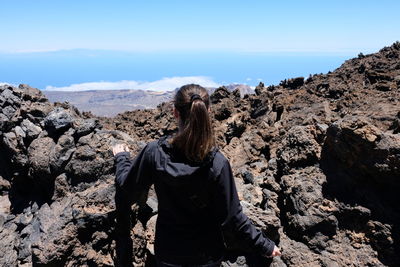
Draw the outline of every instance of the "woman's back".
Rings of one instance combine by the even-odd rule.
[[[201,262],[208,262],[213,259],[217,260],[221,257],[224,247],[219,223],[213,206],[216,190],[216,173],[221,167],[216,165],[221,164],[222,154],[216,150],[207,157],[203,162],[195,164],[189,161],[177,150],[173,148],[168,139],[164,138],[156,143],[154,156],[153,181],[158,200],[158,217],[156,227],[155,252],[161,260],[174,263],[175,262],[197,263],[202,258]]]
[[[211,262],[219,262],[223,256],[224,245],[222,232],[227,229],[235,233],[243,246],[259,254],[270,255],[274,252],[274,243],[253,226],[247,217],[243,214],[229,162],[215,147],[215,142],[209,114],[209,98],[206,90],[198,85],[188,85],[182,87],[176,92],[174,103],[174,114],[179,124],[179,132],[170,139],[164,138],[148,144],[132,162],[129,158],[129,153],[118,150],[113,150],[116,157],[116,198],[118,230],[121,241],[129,226],[129,213],[133,193],[140,194],[149,189],[150,185],[154,184],[158,200],[158,216],[156,225],[155,246],[156,258],[161,262],[184,264],[203,264]],[[130,257],[123,251],[119,253],[126,258]]]

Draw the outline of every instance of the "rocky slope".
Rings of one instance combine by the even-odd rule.
[[[253,95],[240,96],[240,90],[232,92],[222,86],[211,95],[215,129],[219,148],[230,160],[245,211],[257,226],[278,243],[283,253],[282,257],[273,259],[271,266],[398,266],[400,262],[400,207],[400,109],[400,42],[375,53],[349,60],[332,73],[302,77],[282,81],[280,85],[266,87],[261,83]],[[18,88],[6,86],[0,87],[0,266],[112,266],[114,214],[113,159],[108,147],[115,142],[127,142],[135,154],[146,142],[177,130],[171,111],[171,103],[163,103],[153,110],[140,110],[121,114],[113,118],[96,118],[67,104],[50,104],[37,89],[22,85]],[[156,197],[151,190],[146,205],[133,206],[133,218],[138,218],[131,233],[135,243],[133,260],[137,266],[151,266],[153,229],[157,211]],[[229,259],[223,266],[265,266],[268,260],[248,256]]]
[[[62,102],[67,101],[76,107],[81,111],[89,111],[98,116],[104,116],[111,117],[128,110],[144,109],[149,108],[155,108],[159,104],[170,100],[173,92],[161,92],[138,90],[101,90],[79,91],[48,91],[44,90],[43,92],[50,102]]]

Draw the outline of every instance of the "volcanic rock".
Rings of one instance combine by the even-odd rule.
[[[72,127],[73,120],[73,116],[67,111],[60,107],[59,107],[54,110],[50,112],[47,116],[44,121],[45,128],[50,132],[58,133],[64,131],[70,127],[71,125]]]
[[[400,79],[400,42],[373,54],[360,56],[346,61],[341,67],[330,73],[311,75],[308,79],[298,78],[287,80],[279,85],[257,86],[254,96],[247,94],[240,98],[240,90],[231,92],[225,87],[218,88],[211,96],[211,111],[218,148],[230,161],[244,211],[258,228],[281,248],[282,256],[272,260],[234,252],[223,262],[223,266],[337,266],[398,266],[400,262],[400,211],[398,206],[400,186]],[[155,109],[126,112],[113,118],[97,118],[89,113],[81,113],[68,103],[49,103],[39,90],[21,84],[18,88],[11,86],[0,86],[0,266],[113,266],[115,262],[115,245],[114,162],[110,147],[117,143],[127,143],[134,157],[147,142],[176,132],[177,125],[173,116],[171,103],[163,103]],[[138,266],[154,266],[154,227],[157,214],[157,198],[152,188],[145,201],[145,195],[138,192],[137,201],[132,207],[133,265]]]

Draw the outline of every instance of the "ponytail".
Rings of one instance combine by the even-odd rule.
[[[192,84],[181,87],[175,96],[174,103],[175,107],[178,111],[180,116],[180,132],[172,139],[172,144],[184,153],[187,158],[192,161],[199,162],[205,158],[215,145],[215,141],[211,121],[208,110],[209,106],[209,97],[206,89],[198,85]]]

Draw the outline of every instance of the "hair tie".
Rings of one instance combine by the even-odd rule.
[[[196,100],[202,100],[201,96],[197,94],[193,94],[191,97],[190,101],[191,103],[195,101]]]

